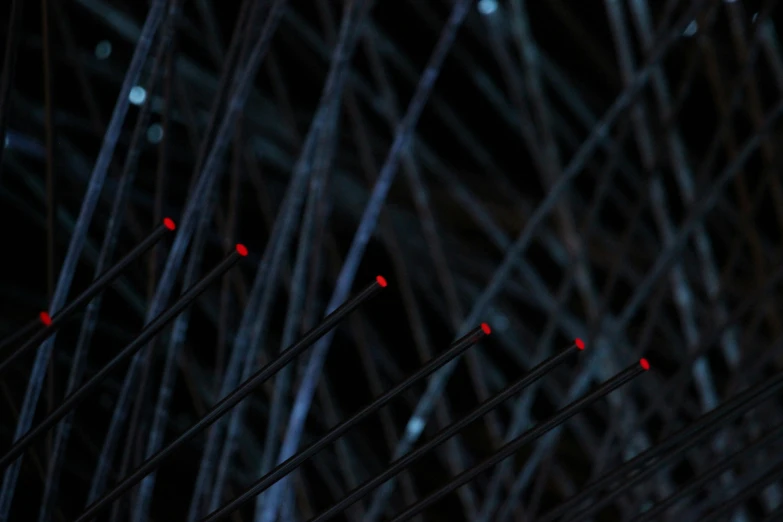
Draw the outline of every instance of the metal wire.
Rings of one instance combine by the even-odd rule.
[[[312,520],[322,513],[362,522],[410,516],[418,520],[687,520],[691,519],[776,520],[782,505],[777,433],[783,419],[780,401],[783,207],[780,152],[783,75],[778,1],[618,0],[595,2],[484,0],[298,2],[285,0],[108,2],[106,0],[10,2],[0,10],[4,58],[0,73],[0,217],[3,251],[0,297],[0,520],[66,521],[104,515],[114,521],[201,520],[237,498],[243,501],[220,514],[238,521]],[[386,274],[390,288],[315,343],[311,354],[271,374],[236,408],[214,410],[262,368],[291,355],[286,350],[347,299],[355,281]],[[413,383],[364,422],[334,436],[341,426],[482,321],[493,327],[484,347],[445,364],[424,383]],[[644,355],[654,369],[495,463],[492,456]],[[141,345],[132,340],[239,240],[248,244],[249,257]],[[576,337],[586,340],[588,351],[520,391],[513,384]],[[482,418],[425,452],[426,441],[468,421],[477,410]],[[160,224],[166,215],[178,220],[170,242]],[[35,440],[22,438],[41,425],[55,428]],[[86,384],[78,406],[60,407]],[[301,462],[281,475],[280,466],[299,455]],[[133,358],[113,360],[129,344]]]

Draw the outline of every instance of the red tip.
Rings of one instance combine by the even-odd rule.
[[[164,226],[168,229],[172,231],[176,230],[176,225],[174,221],[170,218],[166,217],[163,221]]]
[[[640,360],[640,364],[642,368],[646,371],[650,369],[650,365],[647,359],[643,358],[641,359]]]
[[[248,251],[246,247],[242,244],[237,244],[236,247],[236,252],[240,254],[241,256],[245,257],[248,255]]]
[[[578,349],[583,350],[585,349],[585,345],[582,339],[578,338],[577,337],[574,341],[574,343],[577,347]]]
[[[52,322],[51,316],[45,311],[41,311],[39,315],[40,321],[46,326],[50,326]]]
[[[384,288],[387,287],[387,283],[388,284],[386,280],[383,276],[379,275],[376,278],[377,283],[382,287]]]
[[[491,329],[489,325],[486,323],[481,323],[481,328],[486,335],[488,335],[491,333]]]

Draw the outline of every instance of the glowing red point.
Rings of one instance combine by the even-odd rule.
[[[174,221],[170,218],[166,217],[163,221],[164,226],[168,229],[172,231],[176,230],[176,225]]]
[[[580,351],[585,349],[585,345],[582,339],[578,338],[577,337],[574,341],[574,343]]]
[[[245,257],[248,255],[248,251],[246,247],[242,244],[237,244],[236,247],[236,252],[240,254],[241,256]]]
[[[50,326],[52,322],[51,316],[47,313],[47,312],[43,311],[39,314],[40,321],[46,326]]]
[[[640,360],[640,364],[642,368],[646,371],[650,369],[650,365],[647,359],[643,358],[641,359]]]
[[[491,333],[491,329],[489,325],[486,323],[481,323],[480,327],[486,335],[489,335]]]
[[[387,281],[383,276],[379,275],[376,278],[377,283],[382,287],[384,288],[387,287]]]

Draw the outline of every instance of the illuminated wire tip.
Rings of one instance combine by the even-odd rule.
[[[483,332],[487,335],[488,335],[491,333],[491,329],[489,325],[486,323],[481,323],[481,325],[480,325]]]
[[[51,316],[45,311],[41,311],[39,315],[40,321],[46,326],[50,326],[52,322]]]
[[[248,251],[246,247],[242,244],[237,244],[236,246],[236,250],[241,256],[245,257],[248,255]]]
[[[582,339],[578,338],[577,337],[574,341],[574,343],[579,350],[583,350],[585,349],[585,345]]]
[[[387,281],[383,276],[379,275],[376,278],[377,283],[382,287],[384,288],[387,287]]]
[[[642,368],[646,371],[650,369],[650,365],[647,359],[643,358],[641,359],[640,360],[640,364]]]
[[[172,231],[176,230],[176,223],[170,218],[166,217],[163,221],[164,226],[168,229]]]

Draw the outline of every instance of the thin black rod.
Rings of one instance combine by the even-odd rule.
[[[754,496],[759,495],[767,486],[783,477],[783,465],[778,457],[777,463],[765,472],[757,479],[752,482],[731,498],[727,499],[710,511],[699,518],[700,522],[714,522],[724,517],[743,502]]]
[[[582,490],[559,506],[542,516],[537,522],[549,522],[560,518],[565,513],[575,508],[592,495],[604,489],[618,487],[627,480],[628,475],[638,468],[654,464],[659,459],[672,451],[679,445],[684,445],[683,450],[696,444],[700,438],[717,429],[724,424],[745,413],[754,406],[773,396],[783,388],[783,372],[750,388],[728,400],[720,406],[704,414],[692,423],[655,446],[644,451],[625,463],[605,473]]]
[[[524,446],[548,432],[589,406],[594,402],[612,392],[647,370],[642,364],[635,364],[606,382],[595,391],[563,408],[549,420],[529,430],[505,445],[493,455],[477,465],[461,473],[444,486],[421,501],[411,506],[394,518],[391,522],[403,522],[411,519],[428,507],[458,488],[466,484],[485,471],[511,456]]]
[[[679,460],[684,453],[691,448],[697,445],[700,439],[707,435],[707,433],[703,433],[690,439],[687,443],[675,448],[669,453],[656,460],[647,467],[632,476],[626,477],[621,483],[611,489],[606,495],[590,505],[575,513],[566,514],[562,519],[563,522],[584,520],[590,518],[597,512],[613,502],[616,498],[655,474],[663,467],[667,465],[672,464]],[[686,488],[679,488],[676,494],[682,494]],[[719,427],[715,425],[715,430]]]
[[[336,440],[356,424],[381,408],[393,398],[407,389],[417,381],[429,375],[463,353],[490,332],[489,328],[485,325],[481,325],[453,343],[449,349],[430,361],[402,382],[383,394],[374,401],[352,417],[337,426],[324,436],[304,450],[281,463],[253,484],[242,494],[224,506],[202,518],[199,522],[211,522],[225,518],[290,473],[325,447]]]
[[[14,333],[4,338],[0,343],[0,353],[8,346],[15,344],[21,340],[26,338],[34,333],[39,328],[42,326],[48,326],[50,320],[49,315],[45,312],[41,312],[38,318],[30,321],[23,327],[15,329]]]
[[[684,486],[678,488],[675,492],[656,504],[637,518],[633,522],[644,522],[653,520],[659,515],[676,503],[689,495],[696,493],[708,482],[715,479],[738,463],[753,456],[757,452],[783,436],[783,424],[779,424],[771,431],[749,445],[717,463]]]
[[[329,519],[342,512],[373,490],[398,474],[426,453],[455,435],[464,428],[496,407],[509,398],[515,395],[548,373],[574,353],[582,348],[580,343],[574,345],[560,353],[542,362],[508,388],[493,397],[487,399],[466,416],[441,430],[428,442],[414,451],[402,457],[391,463],[389,468],[377,476],[351,491],[344,499],[307,522],[321,522]]]
[[[167,326],[166,325],[186,308],[216,280],[224,274],[244,256],[238,250],[233,252],[200,281],[185,292],[174,305],[159,315],[145,327],[140,334],[106,365],[79,388],[72,393],[36,427],[32,428],[16,442],[0,460],[0,471],[4,470],[18,457],[40,436],[55,425],[71,411],[120,364],[131,357]]]
[[[135,470],[110,491],[88,506],[75,522],[83,522],[94,518],[114,501],[161,465],[163,460],[195,436],[215,422],[237,404],[265,382],[272,377],[292,360],[338,324],[350,313],[387,285],[386,281],[379,275],[376,280],[355,297],[346,302],[329,315],[317,326],[311,330],[299,341],[287,349],[276,359],[255,373],[219,402],[193,426],[187,430],[174,441],[146,460]]]
[[[121,275],[128,266],[161,240],[165,233],[175,229],[174,222],[168,218],[160,225],[146,238],[111,268],[94,280],[92,284],[73,300],[52,317],[50,324],[46,325],[41,329],[0,364],[0,375],[4,372],[11,364],[28,351],[36,347],[55,332],[59,326],[76,312],[80,307],[88,302]]]

